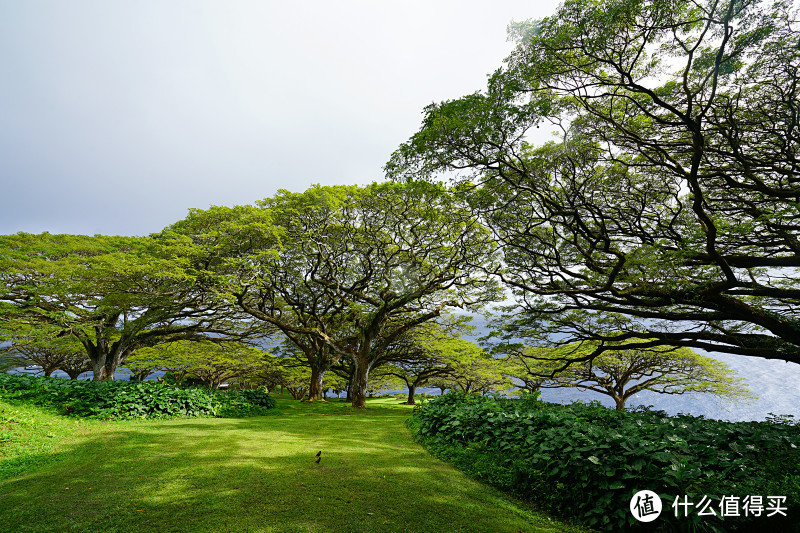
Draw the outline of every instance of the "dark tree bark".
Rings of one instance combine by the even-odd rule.
[[[417,384],[413,383],[409,385],[408,386],[408,395],[406,403],[405,401],[404,403],[408,405],[415,405],[415,397],[414,399],[416,389],[416,385]]]
[[[356,361],[355,372],[353,378],[352,387],[352,407],[358,409],[362,409],[366,408],[366,401],[368,390],[368,379],[370,368],[369,360]]]
[[[311,369],[311,376],[308,397],[308,401],[323,401],[324,397],[323,382],[325,371],[314,365]]]

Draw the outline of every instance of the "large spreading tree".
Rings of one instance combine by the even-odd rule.
[[[524,311],[512,321],[517,337],[535,332],[558,342],[593,341],[595,349],[579,357],[588,360],[624,340],[637,350],[665,344],[800,363],[800,291],[796,286],[800,257],[800,175],[800,32],[790,3],[741,0],[678,2],[671,0],[567,0],[552,17],[513,26],[519,44],[482,92],[427,107],[421,130],[399,148],[387,165],[388,174],[398,180],[427,177],[454,170],[458,179],[472,184],[470,200],[504,248],[504,269],[496,271],[514,291]],[[557,140],[534,146],[531,133],[541,126],[561,132]]]
[[[117,367],[135,350],[177,340],[201,340],[210,335],[219,340],[224,337],[239,338],[250,333],[249,325],[229,307],[217,305],[199,287],[197,280],[198,267],[190,243],[179,239],[144,237],[118,237],[19,233],[0,237],[0,336],[6,339],[34,335],[40,339],[50,337],[70,337],[81,345],[91,363],[95,380],[112,380]]]
[[[324,239],[312,243],[320,265],[313,274],[314,282],[325,288],[329,296],[348,303],[349,323],[344,335],[330,341],[332,349],[351,358],[356,368],[350,396],[354,407],[364,407],[370,370],[383,359],[390,344],[410,329],[435,319],[449,308],[474,308],[497,298],[497,288],[492,279],[480,273],[480,267],[494,262],[494,243],[485,227],[445,187],[421,182],[403,184],[376,184],[353,190],[344,198],[337,219],[321,229]]]
[[[202,284],[207,293],[217,300],[238,308],[268,328],[277,330],[300,351],[310,371],[309,382],[303,390],[312,401],[322,400],[325,372],[343,356],[332,350],[326,339],[339,335],[347,322],[347,302],[331,296],[327,289],[315,282],[312,275],[319,266],[320,255],[314,252],[314,247],[326,238],[319,230],[330,224],[341,202],[345,187],[314,187],[303,193],[281,192],[273,198],[264,200],[253,206],[213,207],[207,210],[192,210],[188,216],[165,230],[164,235],[190,238],[194,247],[205,255]]]
[[[414,327],[436,318],[447,308],[473,308],[498,298],[497,285],[478,268],[494,262],[494,243],[489,232],[447,188],[421,181],[404,184],[386,183],[364,186],[313,187],[302,194],[283,191],[255,207],[215,208],[207,212],[194,211],[187,220],[174,225],[169,231],[192,237],[193,243],[210,249],[208,277],[215,293],[255,318],[278,329],[306,353],[311,370],[317,369],[311,384],[318,389],[311,397],[319,397],[324,370],[344,356],[353,362],[354,375],[350,393],[354,407],[364,408],[370,370],[385,357],[386,348],[399,336]],[[206,217],[223,222],[209,227]]]
[[[671,395],[692,394],[708,394],[720,399],[735,402],[754,398],[744,381],[722,362],[697,353],[686,347],[660,346],[648,349],[630,349],[623,343],[615,345],[615,351],[606,351],[590,360],[574,363],[562,370],[563,361],[593,352],[590,342],[551,348],[539,348],[527,349],[509,358],[517,361],[522,372],[519,377],[524,381],[529,391],[531,382],[536,382],[539,388],[553,388],[572,387],[581,390],[590,390],[610,397],[614,401],[616,410],[623,410],[628,400],[636,394],[645,391]]]

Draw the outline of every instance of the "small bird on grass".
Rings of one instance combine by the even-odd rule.
[[[317,459],[316,459],[315,463],[320,463],[321,459],[321,451],[319,451],[316,455]]]

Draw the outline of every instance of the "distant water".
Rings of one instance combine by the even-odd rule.
[[[735,355],[705,352],[701,350],[695,350],[696,352],[716,359],[726,364],[740,377],[746,381],[749,388],[759,399],[745,403],[733,404],[715,399],[713,395],[703,394],[667,395],[644,391],[633,396],[626,402],[626,407],[649,406],[673,415],[681,413],[722,420],[737,421],[762,421],[771,413],[777,415],[793,415],[796,419],[800,419],[800,365],[781,361]],[[585,401],[598,401],[604,405],[613,408],[615,404],[610,397],[591,391],[579,391],[575,389],[542,389],[542,399],[549,402],[560,403],[569,403],[576,400]],[[471,323],[477,328],[471,337],[479,337],[489,333],[485,320],[477,315]]]
[[[750,389],[759,399],[745,403],[733,404],[716,400],[713,396],[705,394],[667,395],[644,391],[635,395],[628,400],[626,407],[650,406],[673,415],[682,413],[729,421],[763,421],[770,413],[778,415],[791,415],[800,420],[800,365],[786,362],[734,355],[698,352],[722,361],[746,381]],[[604,405],[613,408],[615,403],[608,397],[596,392],[565,388],[563,389],[542,389],[542,400],[555,403],[570,403],[574,401],[598,401]],[[115,377],[127,381],[129,374],[126,369],[120,368]],[[418,393],[439,394],[439,389],[418,388]],[[91,379],[92,375],[90,371],[81,375],[78,379]],[[59,377],[68,377],[63,373],[57,370],[53,375]],[[147,379],[157,379],[155,374]]]
[[[768,417],[770,413],[777,415],[793,415],[796,419],[800,419],[800,365],[775,361],[723,354],[706,354],[725,363],[745,379],[750,389],[759,399],[738,404],[717,400],[712,395],[701,394],[668,395],[645,391],[632,396],[626,403],[626,407],[649,406],[672,415],[685,414],[729,421],[761,421]],[[597,401],[610,408],[614,408],[614,402],[610,397],[591,391],[581,391],[570,388],[543,389],[541,397],[543,401],[566,404],[575,401]],[[421,389],[417,391],[429,394],[440,394],[438,389]]]
[[[735,355],[712,353],[703,353],[726,364],[747,382],[749,388],[759,399],[745,403],[733,404],[716,400],[711,395],[705,394],[667,395],[646,391],[634,395],[626,404],[627,408],[639,405],[650,406],[673,415],[682,413],[729,421],[763,421],[770,413],[778,415],[793,415],[796,419],[800,419],[800,365],[792,363]],[[609,407],[614,407],[614,402],[608,397],[592,391],[581,392],[574,389],[548,389],[542,391],[542,400],[558,403],[568,403],[575,400],[588,401],[596,400]]]

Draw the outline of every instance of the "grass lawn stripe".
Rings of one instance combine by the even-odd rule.
[[[0,531],[205,532],[243,531],[264,532],[433,532],[437,531],[546,532],[579,531],[532,512],[495,490],[467,478],[451,466],[437,460],[412,440],[404,423],[410,412],[394,398],[371,400],[367,411],[354,411],[344,402],[309,404],[279,399],[279,412],[272,416],[241,419],[191,419],[115,423],[85,422],[85,430],[61,443],[39,469],[32,465],[29,471],[0,482]],[[315,463],[315,454],[322,450],[321,463]]]

